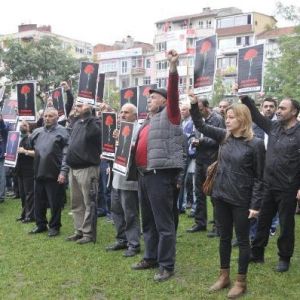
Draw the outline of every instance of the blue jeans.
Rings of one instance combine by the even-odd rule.
[[[6,180],[5,171],[4,163],[4,159],[0,159],[0,201],[4,201],[5,195]]]

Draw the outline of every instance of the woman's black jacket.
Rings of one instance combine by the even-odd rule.
[[[212,197],[222,200],[234,205],[258,210],[261,204],[263,189],[263,177],[265,154],[265,149],[263,140],[256,138],[249,140],[242,138],[237,138],[231,135],[228,135],[225,129],[213,127],[206,124],[203,120],[197,104],[193,104],[190,111],[195,127],[206,136],[214,139],[220,144],[219,161],[215,180],[212,193]]]

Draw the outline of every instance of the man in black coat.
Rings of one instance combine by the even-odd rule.
[[[69,181],[71,189],[71,204],[74,221],[74,234],[69,236],[66,240],[71,241],[75,241],[79,244],[84,244],[92,242],[92,225],[91,221],[92,217],[91,212],[91,200],[89,196],[90,184],[92,178],[96,178],[98,182],[101,148],[101,130],[96,118],[92,116],[92,109],[90,105],[77,102],[76,105],[76,113],[79,118],[73,125],[68,149],[66,162],[70,168],[70,172]]]
[[[252,255],[250,260],[253,262],[264,262],[264,249],[267,245],[269,236],[269,231],[273,218],[278,210],[281,230],[277,243],[278,247],[279,262],[277,266],[277,272],[283,272],[288,271],[291,258],[294,250],[295,234],[295,223],[294,216],[297,202],[296,199],[300,199],[300,124],[297,118],[300,110],[300,106],[298,102],[290,98],[286,98],[281,101],[277,110],[277,121],[273,121],[266,117],[262,116],[255,106],[254,101],[245,96],[240,99],[250,109],[253,120],[268,136],[268,140],[264,176],[265,185],[263,202],[259,216],[256,237],[252,245]]]
[[[49,227],[48,236],[51,237],[58,235],[61,225],[61,209],[63,201],[63,185],[65,182],[68,171],[68,168],[65,163],[65,157],[68,144],[69,135],[67,129],[57,124],[58,118],[58,113],[56,109],[52,108],[47,108],[44,113],[44,127],[38,128],[34,131],[30,138],[31,142],[31,146],[34,151],[30,150],[27,155],[34,156],[35,197],[34,204],[35,217],[37,227],[28,233],[35,234],[47,231],[47,220],[46,215],[48,202],[51,210],[51,218],[49,222]]]

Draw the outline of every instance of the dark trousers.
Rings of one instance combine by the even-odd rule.
[[[220,264],[222,269],[230,268],[230,263],[232,244],[231,244],[233,233],[233,226],[235,229],[236,235],[238,242],[239,247],[238,270],[238,274],[246,274],[247,272],[250,253],[249,234],[249,229],[250,223],[248,218],[249,212],[248,208],[241,207],[232,205],[226,202],[221,199],[216,199],[215,203],[216,205],[216,216],[219,221],[220,241],[219,249],[220,259]]]
[[[141,203],[142,224],[145,247],[144,260],[157,260],[161,269],[165,269],[171,271],[174,269],[175,261],[175,249],[176,239],[173,208],[174,200],[174,189],[176,173],[174,170],[158,170],[144,175],[138,174],[138,180],[139,196]]]
[[[21,216],[24,220],[26,218],[30,219],[34,219],[34,180],[33,176],[31,177],[27,177],[19,176],[18,179],[19,192],[21,200],[22,208]]]
[[[176,185],[174,185],[173,198],[174,196],[173,207],[174,221],[175,229],[176,233],[178,228],[179,222],[179,211],[180,211],[178,207],[178,198],[180,193],[180,189],[178,189]]]
[[[279,257],[284,260],[289,261],[292,255],[293,255],[295,239],[295,221],[294,216],[297,202],[296,197],[297,191],[277,191],[266,188],[265,187],[263,201],[258,220],[256,236],[252,245],[252,252],[255,257],[262,256],[264,252],[264,247],[266,247],[268,243],[270,226],[271,226],[273,217],[277,214],[277,210],[279,215],[280,233],[278,240],[277,239],[278,253]]]
[[[207,209],[206,196],[203,192],[202,186],[205,181],[207,172],[207,169],[208,165],[204,164],[197,164],[196,162],[195,177],[195,194],[196,198],[195,215],[195,223],[199,226],[207,228]]]
[[[37,227],[43,227],[47,226],[47,220],[46,216],[48,204],[50,207],[51,213],[51,217],[49,223],[49,228],[59,229],[61,226],[61,211],[63,200],[63,190],[64,186],[59,184],[56,180],[47,179],[45,180],[41,180],[37,179],[35,182],[35,191],[34,208],[36,223]]]
[[[138,191],[115,189],[113,187],[111,195],[111,210],[112,216],[115,226],[117,233],[116,238],[118,242],[123,243],[128,243],[128,247],[132,247],[135,248],[140,246],[140,233],[139,210],[139,206]]]
[[[110,214],[111,204],[111,187],[107,185],[109,185],[108,181],[109,177],[107,173],[107,168],[109,168],[109,162],[105,160],[101,160],[100,165],[99,181],[98,192],[98,196],[97,203],[98,201],[97,209],[99,214],[108,215]]]

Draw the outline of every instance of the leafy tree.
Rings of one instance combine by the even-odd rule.
[[[219,102],[224,98],[225,92],[225,88],[223,84],[222,76],[220,72],[217,72],[215,77],[214,88],[212,98],[212,105],[214,106],[218,105]]]
[[[293,6],[284,7],[281,3],[277,4],[278,13],[288,20],[294,20],[299,25],[295,27],[295,33],[291,35],[280,37],[278,43],[280,53],[280,57],[270,58],[268,61],[266,66],[265,83],[265,90],[267,94],[281,98],[286,96],[295,98],[300,100],[300,87],[299,83],[300,77],[299,78],[300,70],[300,25],[300,10]]]
[[[61,81],[69,79],[73,75],[79,73],[79,61],[72,57],[68,50],[62,48],[60,41],[58,39],[51,37],[45,37],[38,40],[27,41],[9,40],[5,41],[6,49],[0,51],[0,59],[2,60],[4,67],[1,71],[0,76],[4,76],[13,83],[26,80],[37,80],[39,83],[40,92],[45,92],[49,90],[49,88],[56,87]]]
[[[106,87],[105,89],[104,98],[106,103],[107,103],[113,108],[118,111],[120,108],[120,91],[118,88],[114,87]]]

